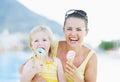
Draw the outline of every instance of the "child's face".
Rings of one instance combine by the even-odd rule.
[[[38,48],[42,48],[46,50],[47,54],[50,48],[50,40],[47,34],[43,32],[36,32],[38,33],[34,33],[31,37],[31,47],[33,51],[34,49],[34,51]]]

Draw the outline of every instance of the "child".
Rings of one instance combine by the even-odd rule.
[[[52,35],[52,32],[48,28],[40,26],[41,27],[37,27],[33,29],[30,33],[29,38],[30,42],[30,46],[31,50],[35,53],[34,54],[23,66],[24,66],[21,71],[21,75],[20,80],[22,82],[37,82],[37,81],[33,80],[36,78],[34,77],[39,77],[44,79],[45,80],[44,82],[67,82],[65,80],[63,69],[61,62],[58,58],[54,57],[55,53],[54,55],[54,43]],[[38,82],[42,82],[43,82],[42,79],[41,81]]]

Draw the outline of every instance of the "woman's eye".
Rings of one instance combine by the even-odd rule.
[[[82,31],[82,29],[77,29],[77,31]]]
[[[67,28],[69,29],[65,29],[68,30],[73,30],[71,28]]]

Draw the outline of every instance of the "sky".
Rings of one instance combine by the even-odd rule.
[[[63,25],[65,12],[70,9],[79,9],[83,10],[87,12],[88,16],[89,23],[88,24],[89,32],[86,38],[85,39],[86,42],[91,44],[93,46],[97,46],[102,40],[107,41],[116,40],[120,39],[120,34],[119,30],[118,30],[120,26],[119,22],[120,16],[119,2],[118,1],[120,0],[18,0],[19,2],[29,9],[36,13],[44,16],[49,18],[50,19],[56,21],[62,25]]]

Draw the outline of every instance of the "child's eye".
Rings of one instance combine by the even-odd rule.
[[[45,39],[43,39],[43,41],[48,41]]]
[[[33,41],[36,42],[38,42],[38,40]]]
[[[73,30],[71,28],[67,28],[66,30]]]

